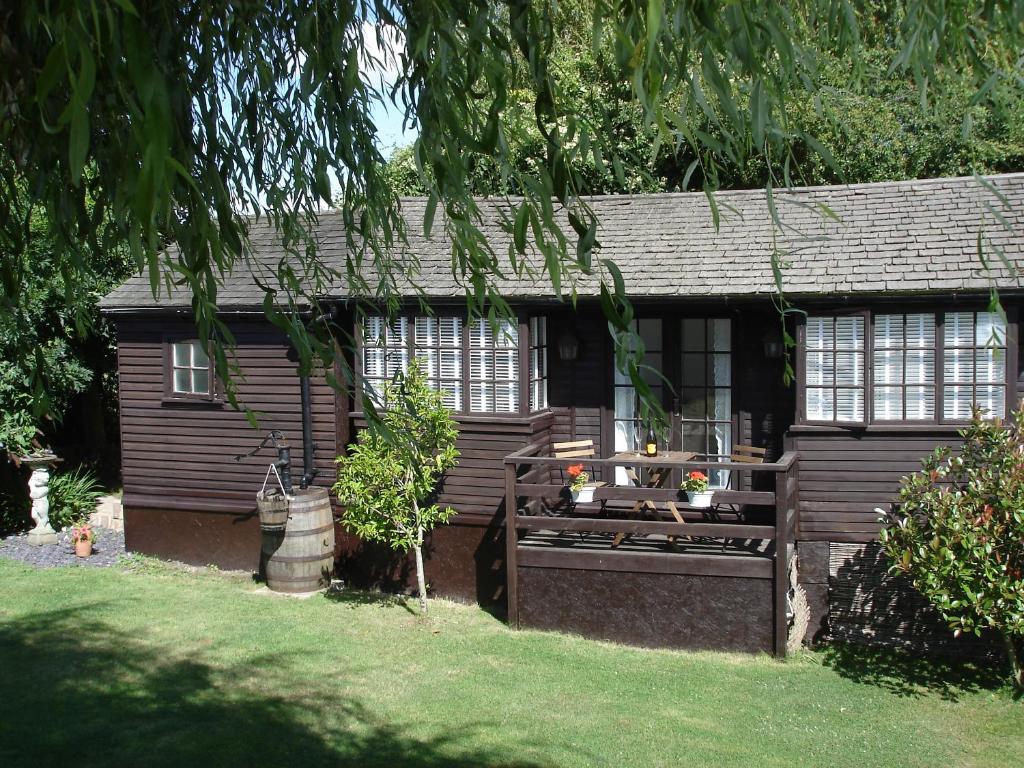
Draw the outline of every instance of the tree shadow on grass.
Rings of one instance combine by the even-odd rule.
[[[479,730],[492,724],[467,725],[435,737],[413,738],[397,725],[382,721],[359,702],[341,694],[345,684],[325,670],[322,685],[294,679],[287,654],[214,665],[166,643],[129,636],[89,616],[92,605],[72,611],[40,612],[24,618],[0,620],[0,763],[8,768],[55,765],[210,766],[410,766],[414,768],[532,768],[536,766],[475,745]]]
[[[418,615],[410,603],[411,598],[403,594],[395,594],[372,590],[350,589],[346,587],[336,587],[332,585],[324,594],[325,598],[330,601],[353,608],[364,606],[385,607],[383,608],[399,607],[414,615]]]
[[[958,701],[961,696],[985,690],[992,691],[1006,688],[1008,672],[1002,659],[993,658],[958,658],[950,656],[931,655],[899,649],[870,648],[852,643],[835,643],[826,647],[823,652],[824,663],[843,677],[857,682],[882,688],[901,697],[915,697],[936,693],[946,700]]]

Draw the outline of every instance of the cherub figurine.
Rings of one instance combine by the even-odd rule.
[[[31,516],[36,525],[37,530],[50,528],[49,521],[49,502],[48,498],[49,490],[48,486],[50,477],[48,469],[44,467],[37,467],[32,473],[28,482],[30,496],[32,500]]]

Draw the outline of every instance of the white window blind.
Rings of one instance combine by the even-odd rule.
[[[865,394],[865,343],[864,316],[847,316],[843,317],[808,317],[805,328],[806,349],[805,364],[805,406],[807,419],[811,421],[863,422]]]
[[[1005,412],[1006,350],[1006,327],[1002,317],[995,312],[946,312],[943,325],[943,414],[946,419],[966,420],[971,418],[972,405],[977,404],[988,417],[1003,417]]]
[[[409,319],[404,317],[395,318],[389,325],[384,317],[367,317],[364,326],[362,355],[363,359],[362,376],[364,384],[368,391],[378,397],[382,394],[382,383],[391,379],[400,371],[404,373],[408,370],[409,348]]]
[[[929,313],[881,314],[874,317],[873,352],[873,415],[876,420],[933,420],[935,416],[935,317]]]
[[[530,410],[536,412],[548,407],[548,355],[546,321],[546,317],[533,317],[529,321],[530,344]]]
[[[414,354],[426,376],[428,384],[434,389],[442,393],[445,406],[454,410],[462,410],[462,323],[459,317],[416,317],[414,321]]]
[[[469,397],[470,411],[489,413],[519,413],[518,341],[518,326],[508,321],[500,321],[495,329],[488,320],[475,320],[469,328],[470,363],[469,378]]]

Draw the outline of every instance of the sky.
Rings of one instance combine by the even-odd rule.
[[[375,26],[369,22],[363,22],[363,37],[367,54],[361,63],[364,78],[380,78],[386,88],[394,84],[398,74],[398,64],[395,52],[402,41],[399,33],[392,33],[385,37],[384,47],[378,44]],[[372,118],[379,131],[379,140],[385,157],[389,156],[395,147],[410,144],[416,139],[416,131],[403,129],[401,109],[393,106],[378,104],[371,111]]]

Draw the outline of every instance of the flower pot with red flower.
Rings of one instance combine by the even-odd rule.
[[[571,496],[574,503],[589,503],[594,501],[594,493],[597,486],[589,483],[589,474],[584,470],[584,464],[576,464],[568,467],[566,471],[569,476],[571,481],[569,487]]]
[[[94,541],[95,541],[95,534],[91,526],[87,524],[77,526],[73,526],[71,538],[74,545],[76,557],[87,557],[91,555]]]
[[[698,508],[706,508],[710,507],[714,491],[708,489],[708,479],[707,475],[699,471],[693,471],[688,473],[681,487],[687,494],[689,504],[693,507]]]

